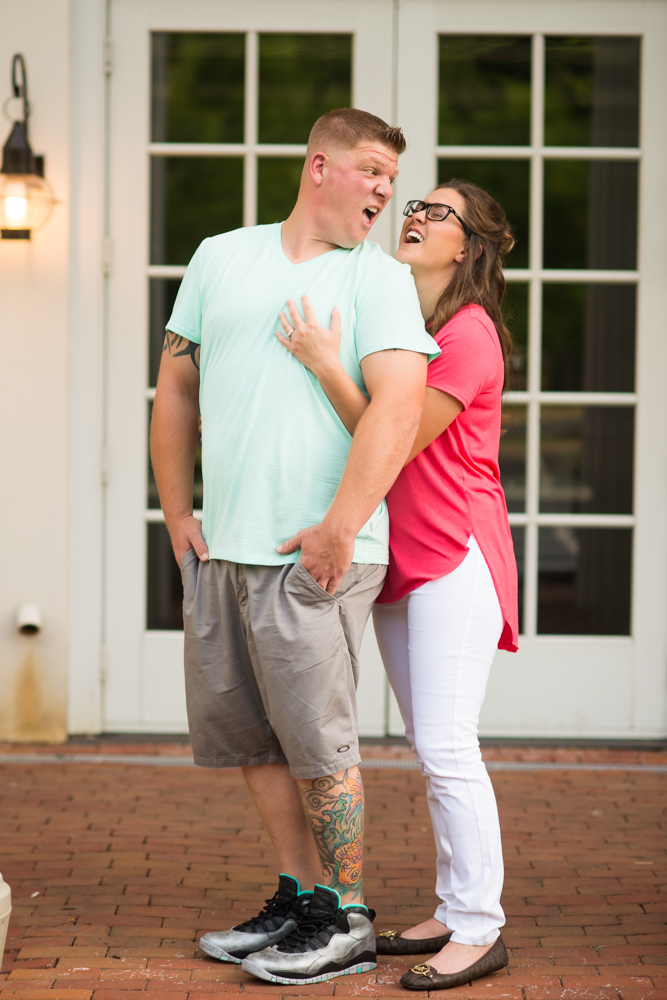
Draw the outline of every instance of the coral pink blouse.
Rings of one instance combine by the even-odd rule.
[[[474,304],[463,307],[434,337],[443,352],[429,365],[427,385],[447,393],[462,403],[463,409],[449,427],[402,470],[387,497],[390,520],[390,555],[387,575],[378,603],[395,602],[428,581],[452,572],[465,558],[469,536],[474,534],[491,572],[505,622],[498,648],[514,651],[518,649],[517,571],[504,494],[500,482],[498,458],[501,423],[501,398],[504,376],[503,358],[495,326],[482,306]]]

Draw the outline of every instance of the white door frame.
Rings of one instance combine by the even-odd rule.
[[[105,227],[105,76],[102,71],[107,0],[71,0],[71,110],[70,259],[70,357],[69,361],[70,491],[69,518],[68,729],[70,733],[96,733],[102,729],[103,652],[102,648],[104,517],[104,493],[101,456],[104,436],[105,384],[105,302],[102,252]]]
[[[512,736],[660,737],[667,731],[667,694],[665,690],[667,578],[667,441],[663,432],[667,422],[667,342],[663,330],[667,296],[663,278],[667,263],[667,246],[659,220],[667,217],[663,178],[667,154],[667,129],[662,106],[667,87],[667,4],[662,0],[467,0],[336,0],[244,0],[112,0],[113,70],[111,81],[111,138],[110,177],[112,257],[109,285],[107,553],[105,578],[107,642],[104,729],[147,732],[184,728],[183,717],[175,718],[168,688],[183,681],[177,674],[179,633],[145,633],[145,564],[147,323],[150,30],[312,31],[356,33],[353,79],[355,104],[403,124],[411,142],[402,162],[391,212],[379,234],[387,250],[403,201],[429,189],[435,183],[437,151],[437,34],[450,32],[497,34],[623,34],[643,36],[642,170],[640,183],[635,472],[632,637],[523,637],[519,654],[498,653],[482,718],[482,734]],[[362,729],[375,736],[385,731],[384,684],[374,639],[367,634],[360,697]],[[391,700],[389,731],[403,732]],[[392,86],[392,63],[397,52],[397,83]],[[415,73],[415,47],[420,57]]]

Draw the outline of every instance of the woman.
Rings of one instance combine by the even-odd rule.
[[[486,192],[456,179],[435,190],[425,201],[409,201],[396,258],[411,267],[426,324],[443,352],[429,367],[423,415],[410,456],[387,498],[390,515],[390,560],[385,584],[374,610],[374,624],[383,660],[406,726],[406,734],[427,781],[429,804],[437,847],[437,894],[441,900],[434,917],[401,933],[386,932],[377,939],[380,954],[438,954],[406,973],[400,982],[409,989],[430,990],[457,986],[506,966],[508,958],[499,931],[505,920],[500,904],[503,870],[499,821],[494,793],[478,747],[477,724],[495,648],[517,650],[517,590],[516,565],[498,466],[502,390],[506,387],[511,340],[500,310],[505,285],[501,261],[514,243],[502,209]],[[351,435],[369,402],[338,362],[339,322],[334,311],[331,331],[321,328],[304,298],[305,322],[290,301],[291,324],[282,313],[281,322],[289,339],[277,332],[280,342],[316,375]]]

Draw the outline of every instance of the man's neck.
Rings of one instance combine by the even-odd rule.
[[[297,205],[282,226],[281,233],[282,249],[288,259],[294,264],[303,262],[317,257],[339,247],[321,235],[309,219],[304,216]]]

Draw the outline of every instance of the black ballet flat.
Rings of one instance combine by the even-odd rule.
[[[451,932],[435,937],[423,939],[411,939],[402,937],[398,931],[388,930],[376,935],[376,953],[384,955],[416,955],[437,952],[448,942],[451,936]]]
[[[403,987],[411,990],[424,991],[430,991],[453,988],[463,986],[476,979],[482,978],[507,966],[509,962],[505,946],[500,935],[489,951],[469,967],[456,973],[448,974],[440,974],[431,966],[427,964],[421,964],[412,968],[403,975],[400,982]]]

